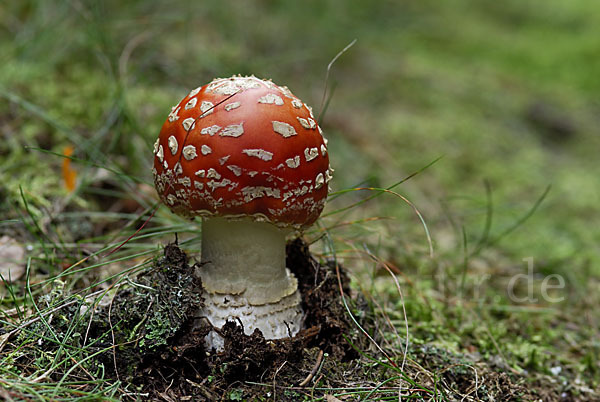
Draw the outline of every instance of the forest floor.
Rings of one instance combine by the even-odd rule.
[[[548,0],[542,9],[533,1],[483,2],[383,1],[372,4],[360,0],[275,3],[253,0],[243,10],[226,1],[189,2],[180,7],[161,1],[101,2],[23,0],[0,4],[0,399],[11,400],[138,400],[397,400],[600,400],[600,231],[594,223],[600,219],[598,176],[600,65],[600,6],[593,2]],[[201,333],[190,329],[189,308],[195,304],[201,287],[189,274],[185,283],[174,283],[168,272],[186,272],[199,260],[201,221],[185,221],[159,205],[151,180],[152,146],[170,109],[192,88],[232,74],[255,74],[286,86],[318,112],[335,172],[327,207],[316,225],[288,247],[288,265],[305,281],[323,284],[310,303],[319,305],[298,337],[277,344],[229,330],[230,348],[222,355],[204,353]],[[324,84],[329,62],[354,39],[358,41],[335,61]],[[167,316],[160,300],[170,302]]]

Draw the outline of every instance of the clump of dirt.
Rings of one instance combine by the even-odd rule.
[[[165,247],[165,255],[151,271],[136,279],[139,285],[120,292],[112,306],[113,321],[119,322],[129,341],[116,355],[117,369],[121,379],[131,382],[153,395],[176,400],[182,395],[212,399],[219,399],[232,384],[248,381],[270,381],[283,366],[288,366],[281,374],[289,378],[295,366],[299,383],[305,375],[298,367],[303,367],[307,349],[316,347],[339,361],[354,359],[357,355],[344,338],[352,332],[340,294],[340,284],[345,293],[349,295],[349,280],[339,267],[339,280],[335,265],[321,265],[311,256],[305,243],[298,239],[287,246],[287,265],[298,279],[305,316],[305,329],[293,338],[267,341],[258,330],[247,337],[239,326],[229,322],[220,331],[225,341],[224,351],[219,353],[207,353],[204,347],[204,337],[212,329],[206,326],[194,326],[193,312],[200,306],[201,283],[192,274],[196,266],[190,266],[186,255],[175,243]],[[130,342],[133,336],[139,341]],[[157,308],[164,303],[166,308]]]
[[[136,344],[144,354],[168,345],[178,334],[180,328],[184,327],[193,316],[197,307],[202,301],[201,293],[202,287],[201,280],[194,275],[194,267],[189,267],[187,255],[174,244],[169,244],[164,251],[164,258],[158,260],[152,269],[136,277],[131,286],[117,293],[114,303],[112,315],[112,321],[122,323],[124,328],[137,328],[137,332],[129,332],[128,339],[138,338]]]
[[[202,289],[201,280],[193,275],[195,266],[189,266],[187,255],[173,243],[164,248],[164,257],[157,260],[152,267],[131,278],[115,292],[108,302],[102,302],[90,317],[81,321],[87,324],[89,319],[89,326],[85,329],[87,342],[94,345],[98,352],[97,365],[101,364],[108,369],[111,376],[126,380],[140,375],[139,367],[146,367],[152,359],[168,356],[171,350],[188,326],[198,306],[202,301],[201,293]],[[113,345],[117,345],[115,352],[102,353],[102,348],[110,350]]]
[[[335,262],[331,261],[325,266],[319,264],[309,252],[308,245],[299,239],[287,245],[287,266],[298,279],[298,284],[302,297],[303,309],[306,313],[304,324],[307,329],[305,333],[310,332],[315,333],[308,346],[312,347],[316,346],[336,359],[344,361],[356,358],[358,354],[343,337],[349,335],[349,330],[352,326],[349,322],[348,314],[341,298],[341,290],[346,295],[350,295],[350,281],[341,267],[337,267]]]

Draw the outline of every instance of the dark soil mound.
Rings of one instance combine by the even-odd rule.
[[[297,385],[306,377],[307,367],[314,365],[314,353],[316,349],[339,361],[345,361],[356,357],[356,353],[343,338],[352,332],[347,313],[341,298],[340,287],[347,296],[349,281],[341,269],[333,264],[321,265],[311,256],[305,243],[298,239],[287,246],[287,266],[298,278],[305,313],[305,329],[293,338],[277,340],[265,340],[259,330],[247,337],[239,326],[229,322],[220,332],[225,341],[224,352],[207,353],[202,340],[211,328],[194,326],[193,314],[201,301],[201,282],[192,275],[196,266],[189,266],[187,255],[175,244],[166,246],[164,255],[151,270],[135,279],[139,286],[126,289],[118,294],[111,309],[111,320],[120,331],[115,343],[122,345],[113,356],[107,356],[106,367],[116,367],[114,375],[141,388],[150,397],[177,400],[182,398],[218,400],[229,392],[232,385],[237,384],[235,389],[247,398],[252,391],[243,387],[246,382],[271,383],[276,375],[286,379],[286,385]],[[100,333],[107,329],[104,325],[98,325],[95,332]]]

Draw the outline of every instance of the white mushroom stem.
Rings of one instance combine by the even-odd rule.
[[[266,339],[277,339],[295,335],[300,330],[302,315],[300,295],[297,289],[297,280],[285,266],[285,239],[287,231],[265,222],[256,222],[249,219],[230,221],[220,218],[204,219],[202,231],[202,264],[199,272],[204,288],[204,306],[200,313],[209,320],[214,327],[220,328],[228,321],[233,321],[243,326],[245,334],[249,335],[258,328]],[[223,340],[213,331],[207,338],[208,347],[223,348]]]

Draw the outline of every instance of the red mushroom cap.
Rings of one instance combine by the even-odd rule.
[[[172,111],[162,128],[154,148],[155,155],[153,172],[156,189],[163,202],[175,213],[185,216],[222,217],[234,219],[248,216],[259,221],[268,221],[278,225],[299,228],[313,224],[323,209],[331,177],[326,142],[310,108],[296,97],[285,87],[280,87],[269,81],[256,78],[235,76],[227,79],[216,79],[206,85],[192,90]]]

